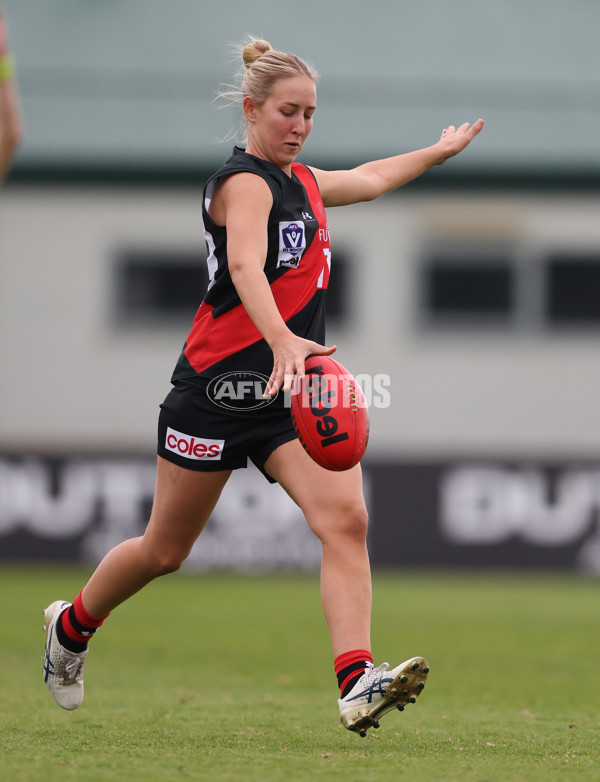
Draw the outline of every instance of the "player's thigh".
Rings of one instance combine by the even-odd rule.
[[[229,470],[206,472],[183,468],[159,456],[157,462],[157,479],[154,500],[150,520],[144,536],[147,544],[160,548],[189,550],[202,531],[210,516],[231,473]]]
[[[280,445],[269,457],[265,463],[265,468],[270,475],[275,478],[302,510],[311,528],[320,536],[323,531],[320,525],[326,525],[330,530],[332,523],[341,528],[352,528],[359,532],[366,531],[367,515],[363,494],[362,473],[360,464],[346,471],[337,472],[326,470],[311,459],[297,439]]]

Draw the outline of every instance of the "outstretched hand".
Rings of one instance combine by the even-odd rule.
[[[456,155],[464,149],[482,129],[484,124],[483,119],[478,119],[472,126],[467,122],[456,128],[452,125],[444,129],[436,146],[439,149],[440,157],[436,164],[442,165],[447,159]]]

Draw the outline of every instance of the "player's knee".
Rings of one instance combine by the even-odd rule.
[[[368,515],[366,507],[362,501],[345,501],[339,503],[337,507],[324,514],[318,514],[315,523],[311,525],[318,537],[325,543],[341,537],[362,543],[366,540],[368,527]]]
[[[164,550],[154,553],[150,560],[150,564],[154,577],[157,577],[178,571],[186,557],[176,550]]]
[[[345,512],[344,517],[345,521],[344,526],[344,530],[345,534],[362,541],[366,540],[368,528],[368,514],[364,503],[356,503]]]

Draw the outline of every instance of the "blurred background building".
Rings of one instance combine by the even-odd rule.
[[[236,110],[215,106],[214,94],[238,66],[228,45],[251,33],[313,62],[322,74],[315,125],[301,161],[325,168],[344,167],[430,145],[447,125],[485,118],[485,130],[463,154],[379,202],[329,210],[333,255],[328,341],[339,344],[337,358],[361,379],[371,403],[371,438],[364,466],[372,520],[371,549],[375,565],[574,568],[600,573],[600,140],[600,5],[593,0],[440,0],[402,1],[306,0],[302,3],[177,0],[0,0],[11,34],[23,104],[26,137],[0,196],[0,558],[98,559],[112,543],[144,529],[154,481],[156,415],[207,280],[199,198],[206,178],[229,154]],[[198,567],[316,567],[320,551],[288,498],[251,469],[236,473],[189,564]]]

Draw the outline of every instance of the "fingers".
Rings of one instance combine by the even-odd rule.
[[[471,134],[472,132],[473,136],[480,132],[484,125],[484,120],[480,118],[472,125],[471,130]]]
[[[290,391],[295,376],[304,377],[304,361],[302,360],[301,364],[291,364],[281,363],[275,366],[268,381],[263,394],[263,398],[276,396],[280,389],[284,391]]]
[[[290,374],[284,374],[284,383],[282,389],[284,392],[288,391],[292,388],[292,384],[294,379],[294,373]],[[304,371],[302,371],[302,378],[304,375]]]
[[[304,377],[304,364],[302,361],[302,368],[298,371],[286,371],[283,369],[274,369],[266,385],[263,397],[272,397],[276,396],[280,389],[285,392],[291,390],[295,376]]]
[[[317,355],[332,355],[337,349],[337,345],[330,346],[328,347],[316,344],[315,349],[312,349],[308,355],[314,354]]]
[[[283,392],[291,390],[295,377],[301,380],[305,375],[305,359],[310,355],[330,355],[337,350],[337,346],[324,346],[317,343],[309,343],[301,360],[296,361],[293,372],[284,371],[284,382],[282,388]]]
[[[330,355],[337,350],[337,346],[323,346],[318,343],[305,341],[305,345],[300,355],[285,359],[275,360],[273,370],[265,388],[263,397],[272,397],[276,395],[280,389],[285,392],[291,390],[294,382],[295,377],[302,379],[305,375],[305,358],[309,355]]]
[[[283,373],[281,373],[274,368],[273,372],[269,378],[263,394],[263,398],[272,397],[276,395],[281,384],[283,377]]]
[[[480,118],[471,126],[469,122],[463,123],[457,130],[453,124],[443,129],[442,136],[444,137],[450,134],[457,133],[461,134],[465,133],[470,129],[472,132],[477,133],[481,130],[484,124],[484,120]]]
[[[479,118],[476,122],[471,125],[467,122],[463,123],[457,129],[452,124],[443,130],[440,141],[443,142],[442,155],[440,163],[462,151],[482,129],[484,124],[483,119]]]

